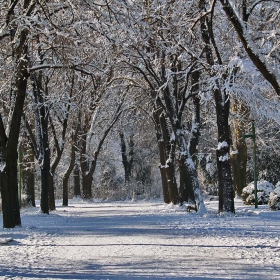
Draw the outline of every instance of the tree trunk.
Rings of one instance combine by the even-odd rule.
[[[42,157],[41,170],[41,211],[45,214],[49,214],[49,210],[53,210],[54,201],[49,201],[55,196],[50,194],[52,189],[50,186],[51,182],[50,167],[50,149],[49,145],[48,126],[48,119],[45,107],[40,105],[39,112],[39,123],[40,127],[37,129],[42,132],[39,136],[40,140],[39,147],[40,145],[41,155],[38,157]],[[44,103],[42,95],[42,90],[41,92],[42,86],[37,84],[37,91],[38,92],[34,91],[34,97],[38,99],[36,103],[38,107],[39,105]],[[41,84],[41,78],[40,76],[37,82]]]
[[[171,203],[170,198],[168,190],[168,184],[166,176],[166,164],[165,145],[165,141],[164,141],[161,129],[160,120],[160,114],[162,113],[162,109],[155,109],[153,113],[153,116],[155,124],[156,134],[158,146],[159,155],[160,159],[160,167],[159,165],[160,171],[162,185],[163,197],[165,203]]]
[[[86,174],[82,174],[82,189],[83,193],[82,194],[82,198],[85,200],[90,200],[92,197],[92,187],[93,177],[93,173],[89,172]]]
[[[35,178],[34,171],[29,171],[26,180],[26,190],[27,200],[27,204],[32,206],[35,207],[36,207],[35,198]]]
[[[35,200],[35,177],[34,173],[35,171],[33,167],[33,163],[35,160],[34,154],[31,148],[28,148],[25,153],[24,156],[25,161],[23,167],[23,172],[22,176],[23,180],[23,188],[27,196],[27,204],[36,207]]]
[[[189,142],[189,152],[191,157],[194,162],[196,161],[197,148],[199,140],[200,132],[200,99],[198,95],[199,91],[199,84],[200,72],[196,69],[192,74],[192,94],[196,95],[192,98],[194,107],[192,126],[191,134]]]
[[[48,185],[49,189],[49,209],[50,211],[54,211],[56,209],[55,202],[55,192],[54,179],[54,175],[55,174],[51,173],[51,167],[49,170],[49,187]]]
[[[40,206],[42,213],[47,214],[49,214],[49,200],[48,189],[50,176],[49,173],[50,169],[48,163],[47,165],[45,160],[44,159],[44,163],[40,170],[41,170],[41,197]],[[45,154],[46,158],[48,157]]]
[[[17,169],[17,149],[10,148],[6,154],[10,156],[5,159],[6,164],[3,172],[1,172],[1,191],[2,201],[3,223],[3,228],[13,228],[16,226],[21,226],[20,209],[19,210],[18,192]]]
[[[191,157],[193,162],[197,162],[197,148],[199,140],[200,132],[200,98],[198,97],[200,72],[195,69],[191,76],[192,80],[192,95],[194,95],[192,99],[193,100],[194,108],[191,133],[189,141],[189,153]],[[192,184],[192,180],[187,168],[185,166],[184,162],[179,162],[180,178],[180,202],[183,203],[184,201],[187,202],[195,203],[194,190]]]
[[[121,142],[121,147],[122,161],[124,169],[125,175],[125,181],[126,183],[129,182],[130,178],[130,172],[129,163],[126,151],[126,145],[124,137],[124,135],[121,131],[119,134]]]
[[[216,84],[213,90],[215,103],[216,107],[216,113],[218,133],[218,147],[216,152],[217,160],[218,179],[219,191],[219,212],[234,212],[234,195],[232,179],[231,175],[230,154],[230,133],[228,121],[230,108],[230,98],[228,94],[224,88],[223,93],[219,83],[216,79]],[[200,21],[202,38],[205,44],[205,52],[207,61],[210,66],[214,66],[215,62],[213,56],[211,45],[211,33],[207,24],[207,18],[203,17]],[[206,7],[206,0],[200,0],[199,4],[202,11],[204,11]],[[222,64],[217,48],[216,49],[216,53],[218,53],[219,63]],[[223,83],[225,77],[223,77],[221,82]],[[211,74],[215,76],[215,73]],[[213,37],[212,42],[213,44]]]
[[[12,94],[15,98],[15,100],[11,118],[10,129],[9,135],[6,135],[5,129],[1,115],[0,128],[0,137],[1,147],[4,163],[5,161],[5,167],[1,172],[1,181],[0,179],[1,187],[2,202],[3,220],[3,228],[11,228],[21,225],[20,211],[19,207],[18,194],[17,169],[17,159],[18,155],[17,152],[21,121],[27,87],[27,82],[29,75],[27,68],[28,66],[28,51],[27,47],[28,31],[26,28],[19,31],[19,37],[13,38],[16,42],[14,53],[16,57],[16,70],[15,77],[12,84]],[[28,0],[24,0],[24,8],[28,8],[30,1]],[[29,13],[34,9],[30,8]]]
[[[39,151],[38,155],[38,159],[40,163],[41,171],[41,203],[40,201],[41,211],[45,214],[49,214],[49,210],[54,210],[55,208],[53,183],[53,179],[50,170],[50,151],[48,129],[48,114],[45,107],[39,104],[44,104],[45,100],[43,96],[43,91],[44,93],[42,82],[42,72],[39,72],[36,76],[35,73],[32,77],[33,86],[34,94],[34,103],[36,104],[35,113],[35,124],[38,143],[37,144]],[[47,89],[44,90],[47,91]]]
[[[80,159],[80,163],[82,179],[82,198],[86,200],[88,200],[92,198],[92,192],[91,188],[93,179],[90,171],[89,160],[86,155],[87,135],[84,130],[84,132],[81,136],[81,142]]]
[[[68,187],[68,183],[70,175],[72,172],[74,168],[75,164],[75,155],[76,149],[75,147],[76,143],[76,139],[72,139],[74,140],[71,149],[70,163],[68,167],[68,168],[64,174],[63,179],[63,206],[68,206],[68,192],[69,194]],[[77,136],[77,133],[76,134]]]
[[[230,134],[228,122],[229,109],[223,107],[218,101],[218,105],[216,102],[217,119],[218,133],[218,147],[216,151],[217,161],[218,178],[219,198],[219,212],[230,212],[234,213],[234,193],[232,180],[230,158]]]
[[[74,168],[73,176],[74,178],[74,197],[81,197],[80,182],[80,173],[79,166],[76,164]]]
[[[175,139],[171,139],[169,134],[165,116],[164,114],[161,114],[160,118],[160,122],[162,134],[164,142],[166,159],[165,165],[165,169],[168,187],[168,191],[170,200],[172,203],[177,204],[179,203],[179,196],[176,179],[175,172],[175,152],[176,146]]]
[[[191,176],[188,171],[188,167],[187,169],[184,160],[180,159],[182,160],[179,160],[180,181],[179,195],[181,204],[184,202],[189,202],[195,204],[195,198],[194,193]]]
[[[244,104],[237,100],[234,100],[234,105],[233,103],[232,109],[233,113],[240,116],[240,118],[233,118],[233,130],[234,134],[233,145],[233,151],[231,154],[231,164],[232,168],[233,176],[234,189],[238,196],[241,196],[242,191],[245,186],[246,188],[246,178],[247,156],[247,146],[243,137],[245,130],[244,118],[248,119],[248,116],[250,112],[249,108]]]
[[[189,181],[192,187],[194,195],[196,206],[196,210],[200,213],[202,214],[206,212],[206,210],[201,192],[199,183],[195,166],[191,157],[189,153],[187,145],[181,128],[178,128],[178,129],[175,134],[179,148],[179,161],[186,169],[186,171],[189,177],[188,176],[188,181]]]

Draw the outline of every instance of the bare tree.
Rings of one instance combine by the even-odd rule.
[[[2,23],[2,34],[0,35],[1,43],[5,40],[11,44],[11,49],[14,65],[14,70],[13,77],[11,81],[11,100],[10,115],[6,123],[1,113],[0,118],[0,136],[2,164],[0,179],[2,200],[3,218],[3,226],[6,228],[12,228],[21,224],[21,220],[20,216],[18,198],[17,165],[17,151],[21,120],[23,110],[29,75],[28,70],[28,41],[29,29],[27,27],[35,7],[35,1],[28,0],[22,1],[13,1],[9,7],[5,6],[6,16],[5,14],[6,21]],[[7,34],[10,34],[10,43],[8,40]]]

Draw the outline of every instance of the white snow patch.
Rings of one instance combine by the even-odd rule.
[[[218,145],[217,150],[222,150],[220,149],[224,148],[228,147],[228,143],[225,141],[221,142],[219,142]]]
[[[6,166],[6,164],[7,163],[3,162],[1,163],[0,164],[0,172],[3,172]]]
[[[190,168],[195,169],[195,165],[192,159],[190,158],[188,158],[186,159],[186,163],[189,167],[190,165]]]
[[[224,162],[229,160],[230,158],[228,153],[224,154],[226,155],[220,156],[218,157],[220,158],[218,158],[220,162]]]

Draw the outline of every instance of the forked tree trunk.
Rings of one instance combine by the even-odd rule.
[[[55,192],[54,177],[56,169],[61,159],[64,150],[64,146],[66,134],[68,123],[68,118],[71,107],[69,103],[66,108],[66,114],[63,120],[62,125],[62,132],[61,139],[62,145],[59,144],[59,142],[54,124],[51,116],[49,113],[49,117],[51,129],[53,133],[54,142],[56,150],[56,156],[53,161],[51,165],[50,171],[51,179],[50,185],[51,191],[50,189],[50,194],[54,196],[50,200],[50,210],[55,210],[55,195],[54,197]],[[70,94],[70,99],[72,96],[74,84],[74,75],[72,78],[72,84]],[[74,161],[71,166],[71,163],[69,168],[73,168],[72,169],[70,173],[72,172],[74,165]],[[72,155],[74,152],[74,158],[75,156],[75,149],[73,150],[74,144],[72,147]],[[76,140],[78,132],[76,128],[75,139],[73,140]],[[66,181],[63,180],[63,184],[69,180]],[[68,196],[67,199],[68,201]]]
[[[205,214],[206,210],[203,200],[202,194],[201,192],[199,183],[196,170],[195,165],[191,157],[186,143],[185,138],[182,132],[183,130],[179,128],[176,132],[176,136],[179,150],[179,162],[185,166],[187,174],[189,175],[188,179],[192,187],[194,195],[196,207],[196,210],[201,214]]]
[[[105,140],[109,133],[120,116],[122,112],[122,110],[121,110],[124,99],[121,99],[121,101],[118,105],[114,114],[111,119],[111,122],[108,124],[106,129],[104,129],[103,134],[100,139],[90,162],[88,160],[86,156],[87,134],[87,130],[82,132],[84,133],[81,136],[81,144],[80,159],[80,163],[82,175],[82,181],[83,199],[87,200],[92,198],[92,190],[91,190],[93,179],[93,175],[95,171],[98,157]]]

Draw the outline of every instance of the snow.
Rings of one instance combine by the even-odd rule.
[[[270,193],[274,191],[274,185],[271,183],[267,181],[262,179],[263,180],[257,181],[257,193],[258,203],[259,205],[264,204],[268,204],[270,195]],[[254,183],[255,182],[250,182],[249,185],[244,188],[243,188],[241,196],[247,204],[254,204],[255,199],[254,188],[255,190]]]
[[[199,215],[194,212],[187,213],[185,208],[174,205],[166,205],[158,200],[143,201],[105,202],[84,203],[78,200],[71,200],[68,207],[59,207],[49,215],[42,215],[38,208],[28,208],[21,210],[23,227],[0,230],[0,239],[13,239],[6,245],[1,246],[0,255],[0,279],[108,279],[112,280],[149,279],[175,279],[179,280],[188,279],[194,280],[203,279],[209,280],[222,279],[280,279],[280,211],[269,211],[268,206],[263,204],[256,211],[253,206],[244,206],[241,200],[235,199],[236,215],[217,215],[218,201],[211,201],[206,199],[207,214]],[[57,205],[61,205],[61,201],[57,201]]]
[[[218,145],[217,150],[221,150],[223,148],[227,148],[228,147],[228,143],[225,141],[221,142],[219,142]]]
[[[218,157],[220,158],[218,158],[220,162],[224,162],[229,160],[230,158],[228,153],[224,154],[226,155],[220,156]]]
[[[6,163],[4,162],[0,162],[0,172],[3,172],[6,166]]]

